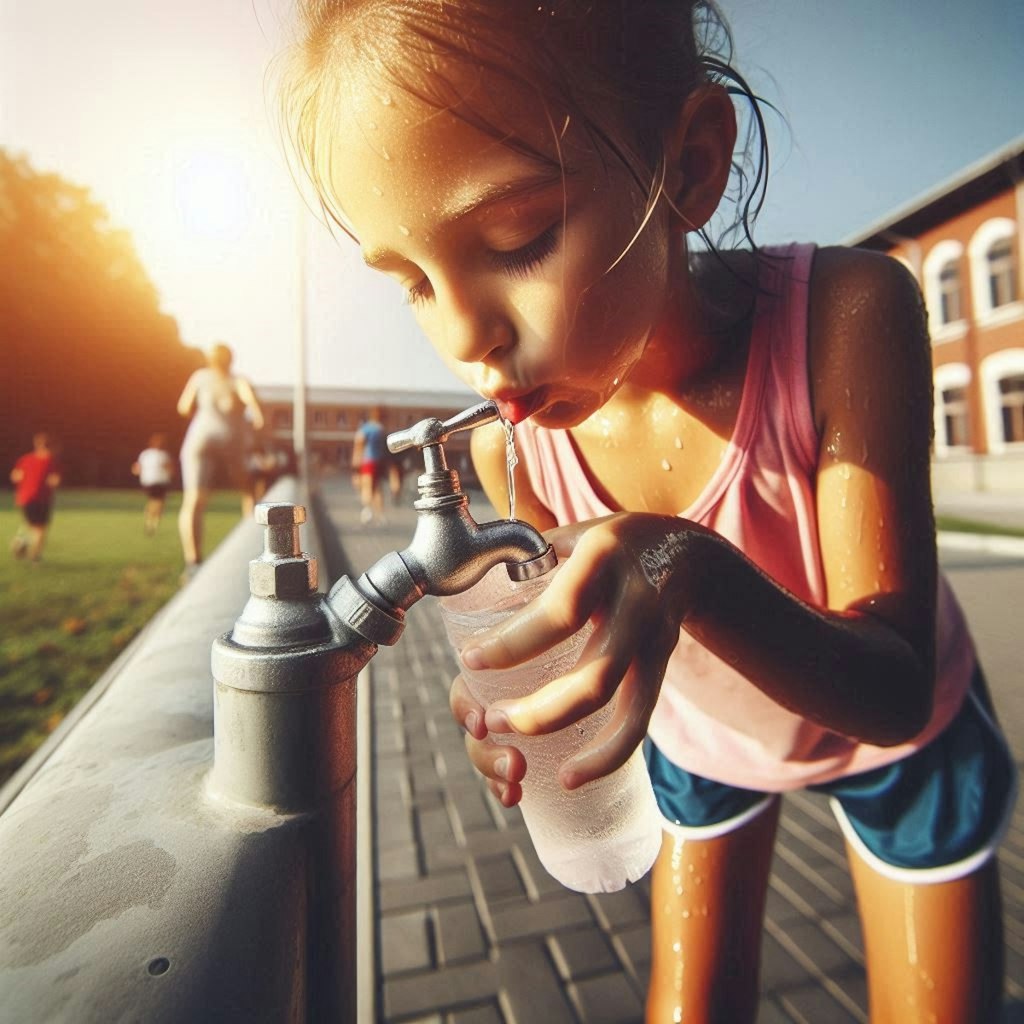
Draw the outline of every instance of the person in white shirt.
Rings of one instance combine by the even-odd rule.
[[[167,491],[174,478],[174,460],[166,446],[166,435],[162,433],[154,433],[151,437],[147,448],[141,452],[132,467],[133,474],[139,477],[139,481],[147,496],[144,514],[144,532],[150,536],[156,534],[162,515]]]

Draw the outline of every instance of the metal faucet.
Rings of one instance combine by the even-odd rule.
[[[417,526],[408,548],[385,555],[355,581],[344,575],[325,596],[318,592],[317,559],[301,549],[299,528],[305,520],[305,508],[287,503],[258,504],[255,519],[265,527],[265,551],[249,565],[250,597],[232,631],[215,641],[212,658],[215,683],[215,759],[209,787],[213,795],[287,812],[308,810],[336,785],[330,765],[345,773],[324,729],[326,710],[314,700],[281,700],[287,694],[326,693],[341,681],[350,683],[381,645],[394,645],[403,632],[406,610],[425,595],[445,596],[466,591],[498,563],[505,563],[511,579],[524,580],[547,573],[558,561],[552,547],[531,525],[513,519],[479,524],[473,519],[456,471],[448,467],[443,446],[452,434],[499,419],[496,403],[484,401],[444,421],[432,417],[387,437],[392,453],[419,448],[426,468],[418,479]]]
[[[408,548],[387,554],[355,581],[343,576],[326,596],[318,591],[317,559],[301,549],[300,528],[306,517],[304,507],[288,503],[258,504],[255,519],[265,527],[264,553],[249,563],[250,596],[232,631],[214,641],[212,656],[214,683],[214,763],[205,787],[211,801],[242,809],[252,817],[250,829],[277,835],[271,824],[283,821],[300,838],[311,888],[309,931],[315,938],[307,982],[313,1019],[355,1020],[356,962],[354,927],[356,900],[356,677],[382,645],[394,644],[402,634],[406,610],[424,595],[449,595],[468,589],[498,563],[505,562],[512,579],[528,579],[548,571],[557,561],[553,550],[535,528],[515,520],[476,524],[456,472],[447,467],[443,445],[451,434],[498,419],[497,405],[486,401],[444,422],[432,417],[387,438],[392,452],[421,448],[426,468],[418,480],[417,526]]]
[[[388,435],[387,444],[392,454],[418,447],[422,452],[426,469],[418,479],[420,499],[413,503],[419,514],[412,542],[401,552],[389,552],[355,582],[343,577],[332,589],[328,599],[337,614],[360,634],[378,644],[394,644],[402,633],[404,612],[424,595],[445,596],[463,592],[477,582],[495,565],[504,561],[511,579],[525,580],[547,573],[557,560],[553,549],[532,526],[517,520],[501,520],[478,525],[469,512],[469,497],[461,490],[458,473],[448,467],[443,446],[453,433],[492,422],[500,416],[495,402],[488,401],[472,407],[443,422],[435,418],[426,419],[405,430]]]

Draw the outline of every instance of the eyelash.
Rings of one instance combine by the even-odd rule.
[[[535,268],[551,256],[557,250],[562,224],[557,222],[525,245],[515,250],[490,252],[488,258],[492,265],[510,277],[516,279],[523,279]],[[428,279],[424,277],[421,281],[406,290],[406,302],[411,305],[415,305],[428,299],[433,292]]]

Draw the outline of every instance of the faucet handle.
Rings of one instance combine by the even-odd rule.
[[[387,439],[387,447],[393,454],[412,448],[421,449],[446,442],[452,433],[477,427],[498,419],[500,414],[496,402],[488,400],[477,404],[459,413],[444,422],[433,417],[422,420],[407,429],[391,433]]]

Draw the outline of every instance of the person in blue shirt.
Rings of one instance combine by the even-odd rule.
[[[352,467],[357,476],[357,481],[362,507],[360,515],[362,524],[368,524],[374,521],[384,523],[381,482],[386,469],[386,438],[379,407],[374,406],[370,409],[366,418],[360,425],[355,434],[352,459]]]

